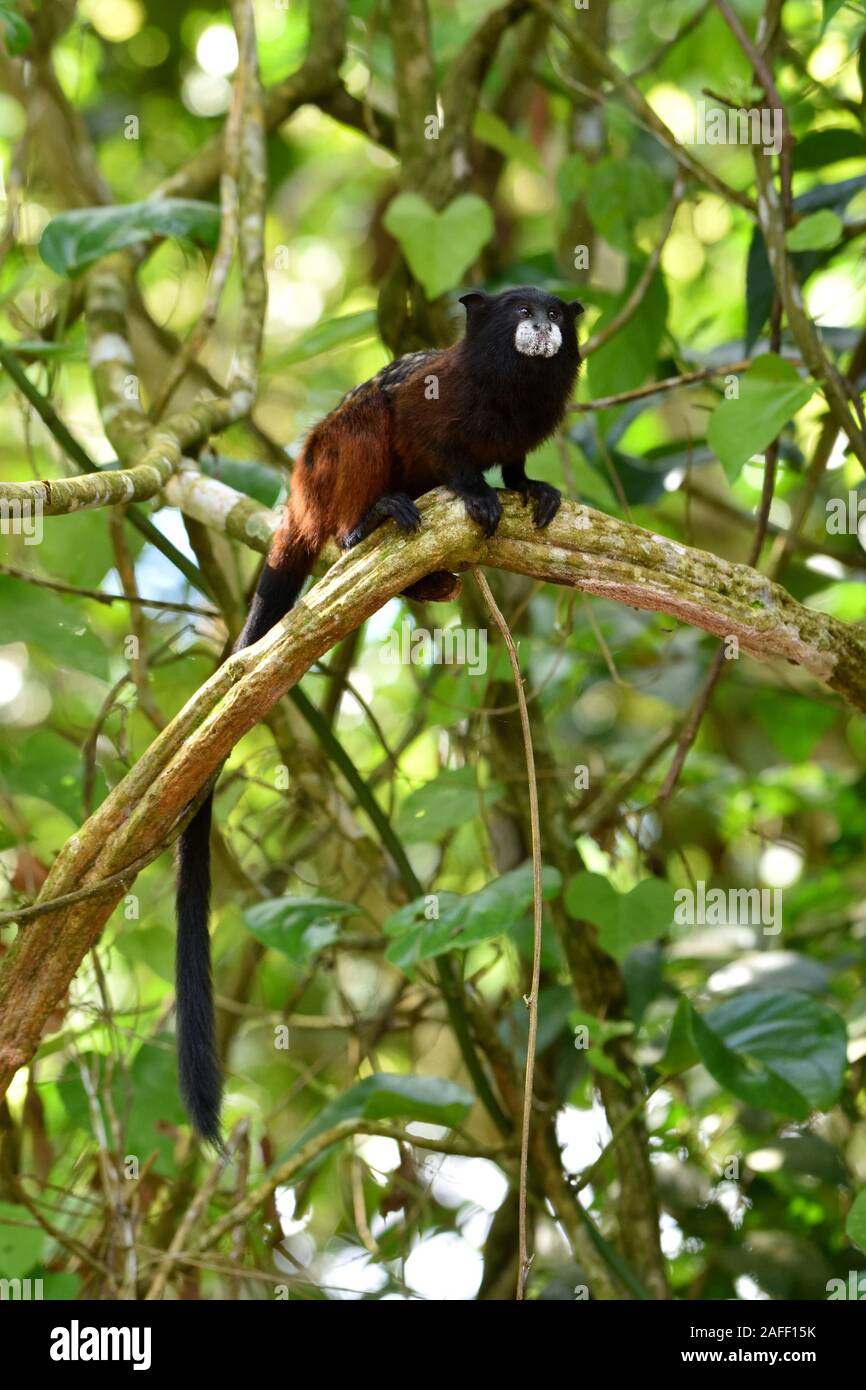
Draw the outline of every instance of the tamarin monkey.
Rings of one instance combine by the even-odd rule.
[[[475,290],[461,297],[467,316],[465,336],[449,349],[416,352],[396,359],[370,380],[354,388],[307,436],[293,472],[290,500],[275,535],[236,651],[256,641],[284,616],[294,603],[323,545],[330,537],[349,550],[389,518],[406,534],[418,529],[422,520],[414,500],[439,484],[461,497],[469,515],[489,537],[495,533],[502,511],[498,493],[485,481],[485,472],[500,464],[505,487],[516,490],[532,508],[535,526],[545,528],[554,517],[562,500],[556,488],[525,476],[525,456],[554,432],[568,405],[580,363],[575,323],[583,307],[525,286],[492,295]],[[176,979],[178,1059],[181,1095],[194,1128],[203,1139],[219,1146],[222,1083],[215,1039],[208,921],[210,884],[209,843],[213,798],[209,795],[182,834],[177,853],[177,946]],[[412,597],[435,598],[448,590],[452,575],[429,575],[407,591]]]

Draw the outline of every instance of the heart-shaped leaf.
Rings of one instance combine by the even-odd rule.
[[[571,917],[591,922],[598,928],[599,944],[615,959],[622,960],[632,948],[642,942],[656,939],[668,931],[673,920],[674,904],[673,890],[667,882],[654,878],[645,879],[627,894],[618,894],[601,874],[579,873],[570,880],[565,893],[565,905]]]
[[[363,913],[355,904],[320,898],[303,898],[283,897],[259,903],[248,909],[244,915],[245,924],[255,938],[266,946],[278,951],[296,964],[304,965],[319,951],[337,939],[340,929],[336,918]]]
[[[47,224],[40,240],[39,251],[44,262],[59,275],[73,277],[105,255],[157,237],[177,236],[197,241],[209,246],[215,244],[219,229],[219,209],[213,204],[185,199],[156,200],[115,206],[79,209],[59,214]]]
[[[793,366],[776,355],[769,353],[756,358],[739,381],[739,398],[723,400],[717,407],[710,418],[707,436],[709,442],[731,480],[735,480],[744,464],[755,454],[762,452],[778,435],[783,427],[810,399],[816,389],[815,382],[801,379]]]
[[[847,1062],[845,1023],[835,1011],[811,996],[795,991],[746,991],[702,1015],[692,1010],[692,1030],[702,1061],[718,1083],[747,1103],[805,1120],[812,1110],[827,1110],[838,1098]]]
[[[460,283],[466,270],[473,264],[493,233],[494,225],[491,209],[483,199],[473,194],[462,194],[439,213],[424,198],[416,193],[402,193],[391,202],[383,219],[385,227],[399,243],[414,276],[422,286],[428,299],[433,300]]]

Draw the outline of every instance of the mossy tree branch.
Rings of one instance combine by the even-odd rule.
[[[546,533],[536,532],[519,498],[506,494],[499,534],[486,542],[458,500],[439,490],[422,499],[423,531],[409,540],[389,527],[340,560],[271,632],[253,646],[233,655],[195,694],[59,855],[41,893],[42,901],[103,880],[165,843],[190,802],[219,768],[235,744],[325,652],[407,586],[433,570],[485,564],[612,598],[639,608],[664,612],[721,636],[736,637],[742,649],[759,657],[781,657],[799,665],[859,709],[866,709],[866,632],[807,609],[756,571],[689,548],[579,505],[566,503]],[[101,932],[121,890],[99,900],[42,916],[18,936],[0,974],[0,1093],[36,1050],[45,1020]]]

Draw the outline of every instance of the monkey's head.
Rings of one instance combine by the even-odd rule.
[[[518,358],[547,360],[556,359],[558,367],[569,363],[575,369],[580,360],[576,331],[576,320],[583,312],[583,306],[577,301],[566,302],[534,287],[520,287],[491,295],[476,289],[460,297],[467,311],[466,340],[475,350],[476,346],[517,365]]]

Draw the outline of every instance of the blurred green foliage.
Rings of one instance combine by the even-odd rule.
[[[864,1242],[866,1004],[866,720],[796,668],[743,656],[727,664],[673,798],[656,805],[672,745],[644,768],[648,748],[684,718],[713,655],[714,640],[669,618],[500,577],[500,601],[516,626],[543,778],[588,871],[568,880],[547,866],[540,1046],[546,1105],[558,1108],[565,1166],[585,1170],[609,1136],[595,1099],[599,1075],[624,1079],[605,1044],[629,1034],[650,1096],[645,1110],[671,1289],[680,1298],[826,1297],[827,1281],[865,1267]],[[303,682],[391,820],[438,916],[408,902],[368,818],[293,712],[287,742],[259,726],[232,751],[218,788],[214,947],[228,1079],[226,1121],[251,1120],[250,1182],[305,1139],[351,1116],[456,1125],[485,1147],[500,1139],[468,1092],[431,963],[447,951],[518,1072],[525,1045],[532,874],[515,842],[526,786],[496,740],[494,711],[515,699],[492,629],[487,670],[381,659],[384,640],[402,626],[486,625],[467,596],[462,609],[416,609],[396,599],[367,624],[340,695],[330,658]],[[641,281],[671,198],[675,161],[613,97],[590,109],[562,43],[547,33],[527,58],[528,85],[516,109],[507,100],[516,43],[505,42],[486,82],[472,157],[499,161],[497,178],[442,214],[401,188],[398,159],[368,136],[308,103],[268,139],[268,313],[257,426],[232,428],[202,460],[204,470],[270,506],[286,492],[287,469],[307,426],[389,358],[377,330],[377,293],[399,244],[425,290],[454,299],[466,284],[537,284],[587,303],[584,336],[605,329]],[[581,404],[712,365],[721,372],[691,387],[570,414],[562,434],[531,461],[530,473],[613,515],[738,562],[747,557],[763,480],[762,450],[782,432],[771,527],[789,526],[826,408],[786,330],[778,354],[767,354],[772,285],[764,244],[744,210],[691,183],[636,313],[589,361],[578,390]],[[0,911],[30,903],[61,846],[156,736],[215,667],[226,634],[219,620],[111,605],[0,575]],[[145,868],[54,1017],[31,1069],[18,1073],[5,1112],[22,1174],[40,1181],[55,1222],[100,1253],[98,1151],[102,1138],[141,1161],[136,1213],[144,1247],[165,1243],[191,1192],[195,1165],[176,1092],[172,1043],[173,876],[168,855]],[[429,1155],[421,1168],[393,1139],[368,1137],[335,1149],[247,1225],[245,1256],[303,1297],[486,1297],[506,1257],[495,1239],[514,1201],[490,1159]],[[54,70],[114,202],[139,205],[222,130],[234,64],[228,12],[152,0],[86,0],[53,45]],[[795,137],[794,194],[802,219],[788,236],[808,309],[844,367],[866,323],[863,8],[789,0],[777,76]],[[0,332],[94,461],[111,462],[87,369],[84,331],[65,276],[107,248],[98,238],[130,212],[89,213],[89,250],[60,216],[93,200],[45,178],[16,95],[0,95],[0,156],[8,217],[0,276]],[[652,7],[621,0],[610,9],[610,53],[683,139],[707,87],[736,103],[756,100],[749,64],[714,9],[674,46],[665,46],[697,9],[693,0]],[[857,535],[828,532],[826,503],[863,487],[855,459],[837,442],[782,580],[800,602],[854,623],[866,616],[863,551]],[[70,587],[119,593],[118,553],[105,511],[45,519],[42,544],[4,534],[3,565]],[[171,225],[140,267],[140,312],[172,346],[194,326],[203,301],[217,208],[211,189],[204,237]],[[0,1174],[0,1276],[45,1278],[46,1297],[93,1296],[95,1274],[38,1227]],[[551,916],[555,906],[572,921],[590,920],[623,973],[627,1018],[588,1021],[589,1048]],[[385,6],[352,0],[343,80],[350,94],[394,114],[394,74]],[[5,375],[0,376],[0,479],[53,478],[74,470]],[[782,932],[766,935],[760,922],[677,925],[672,894],[698,884],[782,892]],[[309,37],[304,7],[255,4],[263,82],[270,87],[298,68]],[[492,5],[484,0],[432,0],[432,35],[440,77]],[[125,528],[140,594],[170,603],[202,602],[163,556]],[[567,1298],[579,1274],[552,1222],[541,1213],[532,1295]],[[229,368],[241,288],[235,268],[203,363],[220,382]],[[733,188],[754,195],[752,151],[722,145],[692,151]],[[598,1227],[616,1239],[617,1191],[607,1162],[586,1191]],[[258,557],[214,541],[237,601],[252,581]],[[0,31],[12,56],[35,41],[22,14],[0,5]],[[129,663],[128,637],[140,639],[151,705],[144,707]],[[180,513],[152,507],[157,527],[187,550]],[[637,768],[625,794],[599,822],[596,799]],[[754,350],[756,358],[731,399],[725,370]],[[198,1271],[204,1297],[224,1291],[227,1275]],[[268,1283],[249,1280],[243,1296],[270,1297]],[[573,248],[586,245],[590,267],[575,270]]]

